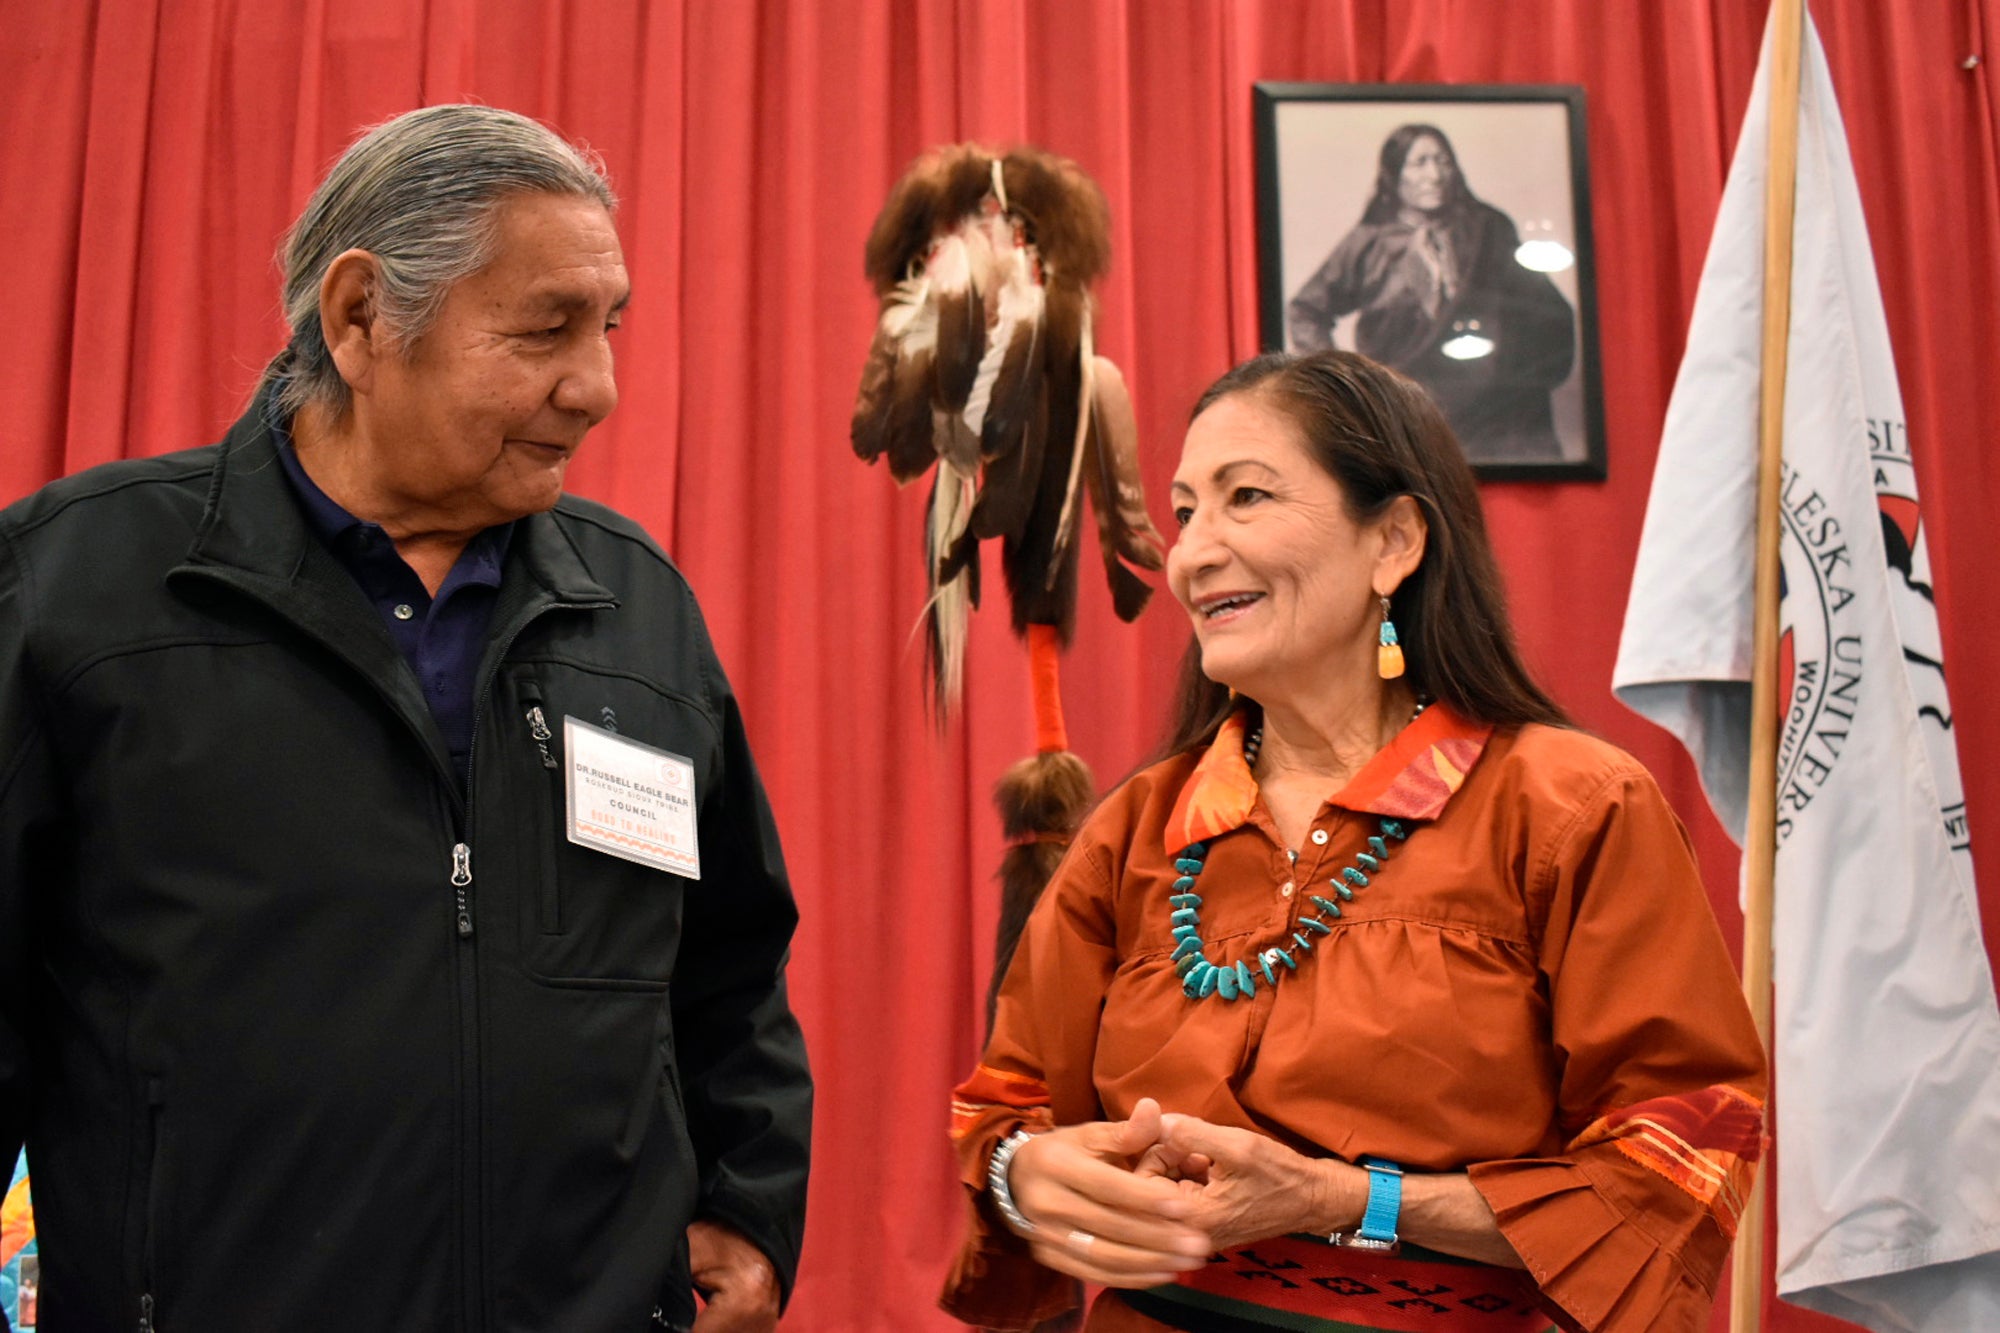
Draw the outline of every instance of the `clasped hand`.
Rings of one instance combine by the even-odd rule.
[[[1212,1253],[1289,1232],[1350,1225],[1366,1195],[1365,1172],[1336,1161],[1310,1159],[1261,1134],[1202,1121],[1192,1116],[1163,1114],[1156,1101],[1142,1098],[1128,1119],[1063,1127],[1024,1142],[1013,1158],[1009,1179],[1016,1206],[1036,1228],[1027,1239],[1037,1260],[1046,1266],[1104,1286],[1135,1288],[1173,1282],[1179,1273],[1200,1268]]]

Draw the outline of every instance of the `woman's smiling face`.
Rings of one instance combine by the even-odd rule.
[[[1341,486],[1312,456],[1298,428],[1287,415],[1254,391],[1230,395],[1211,404],[1191,424],[1171,490],[1179,534],[1166,563],[1171,590],[1189,614],[1201,647],[1204,674],[1268,706],[1314,693],[1333,672],[1372,677],[1379,613],[1373,581],[1384,553],[1380,524],[1355,522]]]

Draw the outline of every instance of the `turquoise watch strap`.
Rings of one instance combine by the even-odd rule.
[[[1402,1168],[1391,1160],[1375,1157],[1364,1157],[1360,1163],[1369,1173],[1369,1187],[1366,1208],[1356,1235],[1360,1240],[1376,1246],[1386,1247],[1398,1244],[1397,1229],[1400,1211],[1402,1188]]]

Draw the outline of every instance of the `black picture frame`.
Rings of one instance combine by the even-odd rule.
[[[1266,350],[1332,345],[1363,350],[1426,385],[1444,408],[1482,481],[1603,480],[1606,469],[1583,89],[1564,85],[1260,84],[1253,88],[1256,143],[1260,326]],[[1569,308],[1563,322],[1551,294]]]

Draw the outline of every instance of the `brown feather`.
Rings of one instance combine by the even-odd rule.
[[[850,428],[851,441],[857,455],[869,464],[875,462],[887,446],[894,374],[897,355],[896,339],[878,323],[862,375]]]
[[[1107,358],[1095,357],[1090,428],[1086,437],[1084,471],[1097,524],[1099,547],[1117,616],[1128,623],[1136,619],[1152,596],[1152,589],[1123,562],[1127,560],[1153,571],[1164,565],[1163,543],[1145,511],[1143,495],[1137,479],[1136,422],[1122,375]]]
[[[979,439],[970,429],[960,413],[948,413],[933,406],[933,435],[935,455],[953,465],[964,475],[974,475],[978,467]]]
[[[938,241],[927,274],[931,281],[931,294],[936,310],[935,403],[941,411],[956,415],[964,410],[986,348],[986,324],[984,303],[964,239],[950,234]]]
[[[982,487],[971,518],[971,531],[982,540],[1016,533],[1026,521],[1040,484],[1042,459],[1047,431],[1047,397],[1045,377],[1039,364],[1023,377],[1022,390],[1030,402],[1023,410],[1018,437],[1013,447],[986,462],[982,469]]]
[[[1120,557],[1141,568],[1156,572],[1164,567],[1164,542],[1147,512],[1138,459],[1138,429],[1132,401],[1121,370],[1101,355],[1095,359],[1092,441],[1096,444],[1094,460],[1086,459],[1087,474],[1092,476],[1092,502],[1097,509],[1101,534]]]
[[[1040,319],[1018,320],[1009,340],[993,385],[981,429],[980,454],[989,463],[1019,446],[1030,408],[1035,404],[1043,377]]]
[[[906,483],[922,475],[936,459],[931,383],[932,354],[925,350],[910,355],[907,351],[897,359],[892,384],[885,447],[892,476],[899,484]]]

